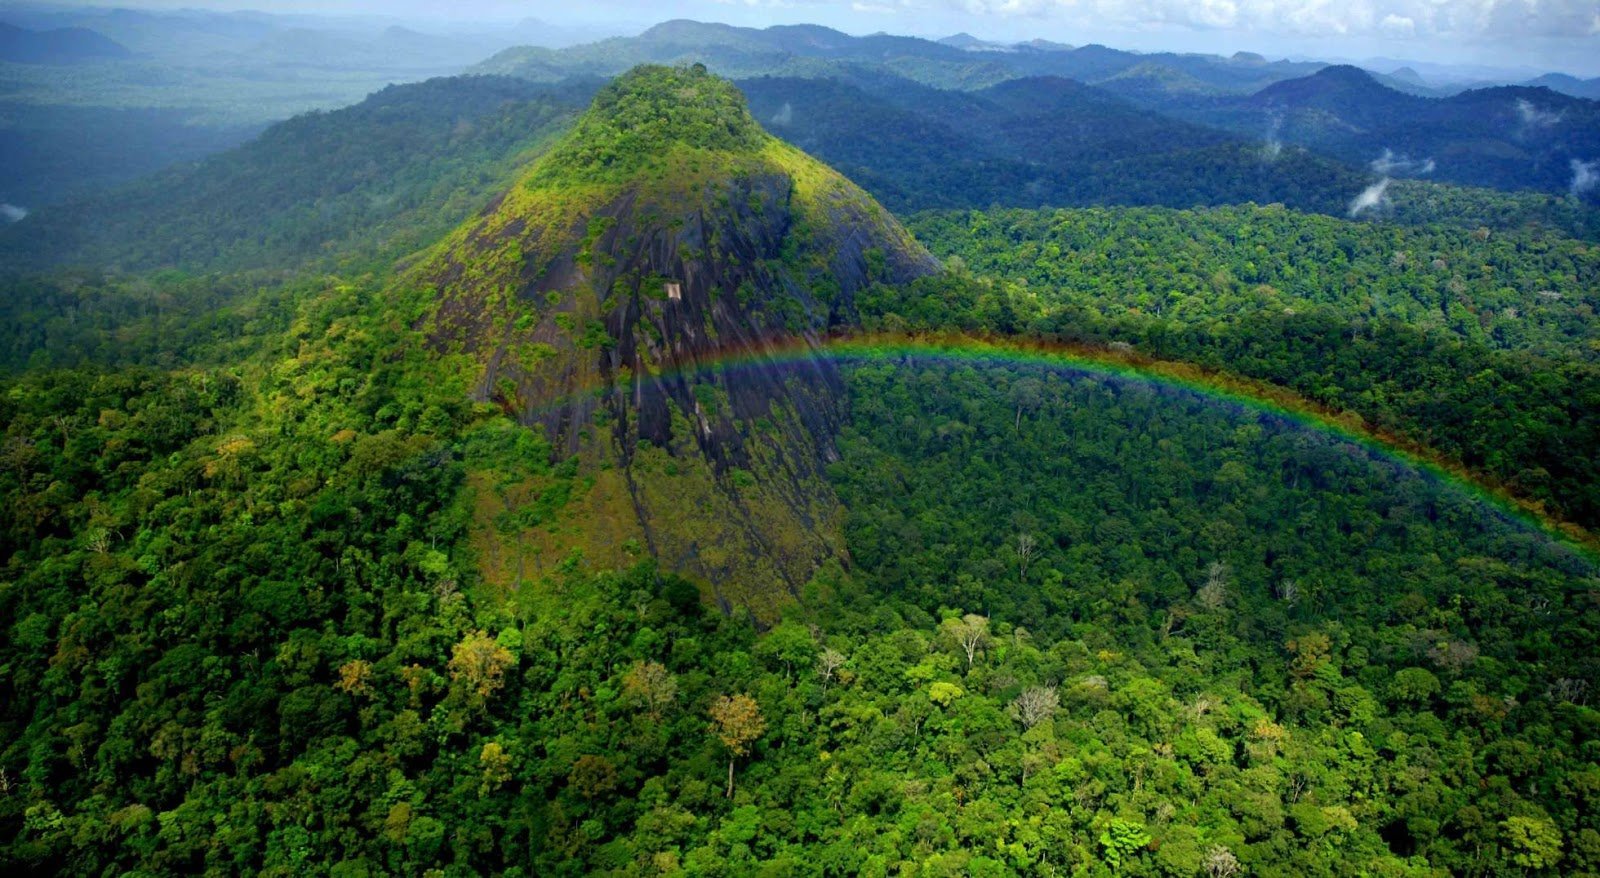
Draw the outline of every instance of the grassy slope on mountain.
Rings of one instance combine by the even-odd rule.
[[[576,543],[594,563],[615,564],[643,545],[671,569],[693,574],[728,609],[739,605],[769,618],[823,560],[840,556],[836,504],[820,477],[837,420],[837,375],[823,361],[768,362],[757,369],[718,370],[718,362],[731,352],[756,354],[806,343],[831,326],[854,319],[854,291],[875,280],[894,282],[933,270],[934,262],[886,212],[845,179],[759,129],[731,84],[694,69],[641,68],[604,89],[570,133],[484,214],[444,240],[406,272],[403,286],[435,291],[436,303],[423,322],[440,351],[463,354],[480,400],[491,401],[547,435],[560,456],[579,455],[590,487],[564,504],[565,513],[507,521],[503,507],[540,493],[537,485],[507,486],[480,507],[502,524],[479,532],[499,583],[514,589],[522,572],[541,571],[560,560],[556,547]]]

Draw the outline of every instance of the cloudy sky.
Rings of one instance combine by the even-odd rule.
[[[585,0],[581,2],[538,0],[259,0],[124,0],[127,5],[250,8],[278,11],[383,14],[418,19],[448,15],[457,20],[509,21],[531,17],[562,24],[603,25],[613,29],[635,31],[656,21],[678,17],[752,25],[809,22],[829,25],[853,33],[886,32],[936,37],[964,31],[989,39],[1015,40],[1039,37],[1075,44],[1094,42],[1138,50],[1171,49],[1230,53],[1241,49],[1265,54],[1351,59],[1382,57],[1564,70],[1590,76],[1600,75],[1600,0],[681,0]]]

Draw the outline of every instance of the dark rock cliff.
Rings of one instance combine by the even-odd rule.
[[[620,476],[645,542],[668,565],[706,581],[723,604],[769,605],[773,585],[795,593],[818,564],[838,555],[837,508],[821,469],[833,457],[841,388],[835,367],[818,349],[827,331],[853,323],[855,294],[873,282],[900,283],[937,269],[936,263],[884,210],[848,181],[791,147],[760,134],[732,150],[667,141],[636,171],[568,185],[538,169],[420,267],[417,277],[439,291],[428,331],[439,351],[465,354],[481,368],[476,395],[548,435],[559,459],[577,455]],[[640,455],[661,461],[666,472],[701,471],[693,504],[662,487]],[[739,556],[762,558],[754,572]],[[676,78],[705,75],[675,70]]]

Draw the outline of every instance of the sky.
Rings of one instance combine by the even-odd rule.
[[[856,34],[879,32],[937,37],[964,31],[985,39],[1008,41],[1042,38],[1078,45],[1098,42],[1124,49],[1195,51],[1229,54],[1243,49],[1268,55],[1343,60],[1390,58],[1600,75],[1600,0],[680,0],[561,0],[220,0],[123,0],[122,5],[164,8],[255,9],[264,11],[383,15],[421,21],[448,16],[454,24],[509,22],[532,17],[567,26],[597,26],[629,34],[664,19],[683,18],[756,26],[786,23],[817,23]]]

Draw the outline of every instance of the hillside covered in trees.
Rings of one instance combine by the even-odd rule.
[[[873,87],[868,76],[727,81],[700,65],[638,67],[608,82],[537,85],[528,64],[618,61],[575,52],[504,56],[525,78],[474,77],[392,88],[349,110],[299,118],[238,149],[102,201],[105,214],[40,213],[0,235],[13,254],[52,227],[83,236],[0,278],[0,840],[0,866],[15,874],[510,875],[1600,875],[1600,568],[1600,339],[1594,326],[1600,256],[1572,200],[1407,183],[1381,218],[1344,218],[1315,175],[1278,177],[1333,205],[1254,204],[1231,182],[1194,203],[1077,207],[1114,188],[1110,153],[1066,136],[1043,208],[991,207],[960,188],[1048,151],[1040,95],[1120,121],[1123,134],[1184,134],[1236,158],[1258,148],[1053,79],[983,84],[961,94]],[[1012,164],[892,158],[922,133],[930,154],[983,138]],[[866,139],[850,108],[860,94],[894,118],[928,123]],[[820,153],[861,155],[862,186],[782,138],[805,129]],[[827,32],[730,33],[758,61],[779,37],[826,43]],[[900,63],[927,79],[953,57],[934,50]],[[161,207],[134,195],[178,190],[192,200]],[[867,37],[879,54],[924,47]],[[1308,151],[1305,166],[1347,173]]]

